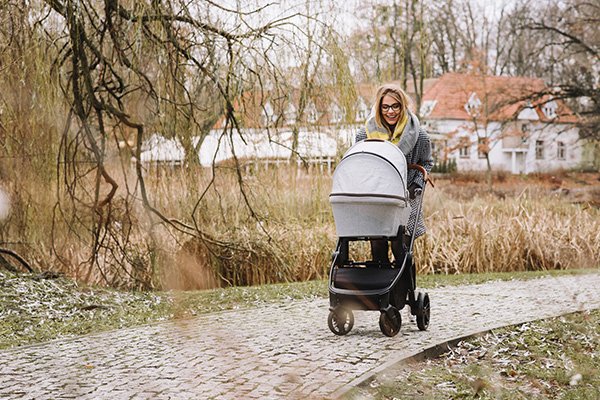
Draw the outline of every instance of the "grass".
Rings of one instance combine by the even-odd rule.
[[[349,393],[346,399],[445,399],[557,399],[579,399],[584,400],[600,398],[600,310],[593,310],[494,330],[475,338],[459,343],[448,352],[430,360],[411,362],[395,367]]]
[[[0,348],[6,348],[60,338],[140,325],[160,321],[192,317],[199,314],[238,309],[276,302],[320,298],[328,296],[327,281],[319,280],[295,283],[276,284],[252,287],[239,287],[193,291],[134,292],[88,286],[79,286],[73,281],[65,278],[47,279],[31,274],[15,274],[0,270]],[[430,275],[419,277],[418,286],[423,288],[466,284],[474,284],[492,280],[533,279],[541,276],[590,273],[598,270],[569,270],[565,271],[548,271],[451,275]]]
[[[54,189],[40,190],[47,197],[31,196],[17,201],[23,194],[40,192],[39,187],[11,188],[15,201],[13,214],[0,224],[0,241],[13,244],[11,248],[27,256],[38,271],[56,270],[85,283],[133,289],[201,289],[223,286],[260,285],[282,282],[325,279],[336,236],[328,195],[331,188],[331,176],[284,166],[244,174],[245,197],[253,207],[250,212],[240,191],[236,175],[227,165],[217,168],[214,182],[210,170],[159,169],[153,172],[148,171],[146,184],[152,202],[163,214],[192,226],[192,213],[199,229],[225,246],[215,245],[184,235],[151,218],[142,208],[137,197],[120,193],[107,212],[111,212],[101,230],[102,244],[96,249],[90,247],[96,242],[86,225],[91,219],[85,215],[72,219],[68,217],[73,211],[66,205],[59,214],[54,212]],[[598,174],[584,175],[590,184],[575,187],[568,175],[560,176],[561,184],[570,188],[573,195],[589,196],[571,198],[556,194],[540,177],[497,176],[491,193],[478,175],[471,174],[461,181],[460,175],[438,180],[436,188],[428,188],[425,197],[425,212],[428,234],[417,242],[415,250],[421,274],[458,274],[579,268],[596,266],[600,259],[600,209],[594,205],[600,192],[594,190]],[[111,172],[119,178],[119,188],[133,187],[126,168],[120,174],[114,165]],[[195,202],[212,181],[202,201]],[[52,217],[56,215],[65,217],[53,223]]]
[[[490,193],[485,184],[478,181],[456,184],[450,180],[441,180],[435,189],[428,188],[425,198],[425,212],[428,234],[418,241],[415,249],[421,274],[455,274],[579,268],[600,261],[600,209],[583,204],[575,204],[548,192],[538,179],[531,187],[527,178],[497,185],[496,192]],[[246,177],[246,187],[256,215],[261,219],[260,225],[248,215],[239,194],[226,190],[237,186],[226,173],[221,175],[203,205],[204,219],[209,233],[221,240],[235,243],[239,250],[227,249],[224,253],[211,249],[220,255],[215,258],[201,251],[187,255],[193,266],[205,261],[207,270],[214,270],[228,282],[245,285],[326,278],[327,262],[335,242],[334,224],[328,199],[332,177],[282,167]],[[189,182],[173,177],[165,188],[165,180],[149,182],[149,186],[156,184],[156,191],[176,188],[180,192],[190,192]],[[165,209],[183,209],[175,193],[167,191],[161,193]],[[367,257],[368,250],[363,249],[356,259]]]
[[[416,257],[420,262],[422,272],[439,273],[464,273],[497,272],[579,268],[592,260],[592,267],[600,259],[600,210],[569,203],[552,196],[540,194],[534,195],[525,191],[515,197],[499,198],[495,195],[482,193],[472,193],[469,199],[458,201],[452,192],[454,188],[448,187],[448,192],[442,188],[427,194],[427,221],[429,232],[416,248]]]

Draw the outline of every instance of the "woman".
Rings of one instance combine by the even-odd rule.
[[[408,108],[409,102],[408,97],[398,85],[392,84],[383,84],[377,91],[374,108],[364,127],[360,128],[356,135],[356,142],[370,138],[374,138],[387,140],[398,146],[405,156],[408,164],[419,164],[429,173],[433,165],[429,135],[420,126],[418,119]],[[405,248],[409,245],[411,232],[415,229],[415,239],[426,232],[422,211],[417,214],[418,204],[415,194],[415,190],[424,186],[423,175],[415,169],[409,169],[407,179],[407,185],[410,195],[411,212],[404,237],[400,240],[392,241],[392,252],[396,260],[401,261]],[[371,253],[374,261],[385,262],[389,263],[388,250],[388,245],[385,239],[371,241]]]

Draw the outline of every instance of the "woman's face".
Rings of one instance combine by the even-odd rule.
[[[398,122],[401,112],[402,105],[397,99],[386,93],[381,102],[381,112],[384,119],[389,125],[394,125]]]

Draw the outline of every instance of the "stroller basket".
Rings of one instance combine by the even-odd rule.
[[[333,280],[337,289],[364,290],[375,290],[380,291],[390,286],[398,274],[398,270],[394,269],[379,269],[375,271],[370,268],[336,268],[333,273]]]
[[[330,199],[338,237],[397,237],[399,226],[406,224],[410,215],[410,208],[406,186],[407,169],[405,157],[398,147],[386,141],[368,140],[357,143],[348,150],[334,172],[332,189]]]

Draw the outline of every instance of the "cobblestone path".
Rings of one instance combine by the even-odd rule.
[[[600,273],[568,277],[546,278],[527,281],[493,282],[477,285],[429,289],[432,305],[431,327],[425,332],[420,332],[403,311],[403,325],[400,333],[392,339],[383,335],[378,326],[379,312],[355,312],[355,327],[347,336],[334,336],[327,327],[328,301],[324,299],[206,315],[189,320],[163,323],[13,349],[0,352],[0,399],[280,399],[319,399],[336,397],[356,383],[400,360],[442,342],[498,327],[585,309],[600,308]]]

